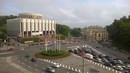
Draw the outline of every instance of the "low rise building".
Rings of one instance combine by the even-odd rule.
[[[105,28],[104,28],[100,26],[88,26],[90,27],[85,27],[82,31],[82,37],[87,40],[90,41],[106,41],[108,38],[108,33]]]

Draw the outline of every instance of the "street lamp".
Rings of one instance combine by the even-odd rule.
[[[84,56],[83,54],[82,59],[82,73],[85,73],[84,61],[85,54]]]

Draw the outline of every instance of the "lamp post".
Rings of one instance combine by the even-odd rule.
[[[85,73],[84,61],[84,56],[86,55],[83,55],[82,58],[82,73]]]
[[[47,39],[45,34],[45,49],[47,53],[47,47],[48,43],[47,45]]]

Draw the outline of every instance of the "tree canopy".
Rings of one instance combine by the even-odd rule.
[[[77,37],[81,36],[81,28],[74,28],[72,29],[71,30],[71,35],[75,37]]]
[[[66,25],[58,24],[56,24],[56,26],[57,34],[61,34],[67,37],[68,37],[69,31],[70,31],[70,27]]]
[[[113,23],[111,25],[107,26],[108,34],[109,32],[110,39],[112,39],[114,44],[120,48],[123,48],[130,51],[130,16],[126,17],[127,16],[124,16],[118,20],[115,19]]]
[[[8,16],[0,16],[0,26],[7,24],[7,19],[10,19],[17,18],[17,16],[10,15]]]

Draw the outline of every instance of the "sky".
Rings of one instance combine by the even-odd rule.
[[[112,21],[113,23],[114,19],[118,19],[124,16],[126,16],[130,15],[130,0],[0,0],[0,15],[9,15],[13,14],[14,15],[18,15],[18,13],[38,13],[42,14],[44,19],[55,19],[57,23],[59,23],[67,25],[73,28],[76,27],[81,27],[81,28],[89,26],[94,25],[104,26],[112,24]]]

